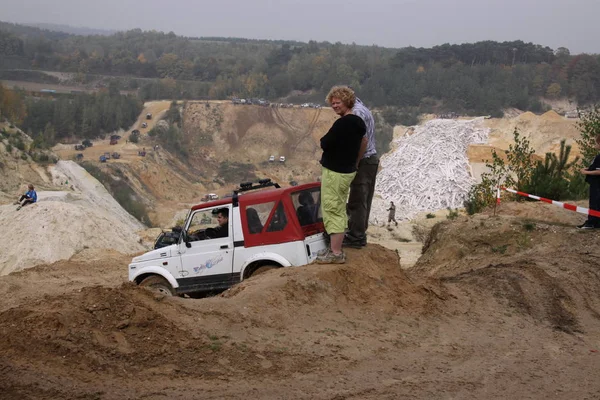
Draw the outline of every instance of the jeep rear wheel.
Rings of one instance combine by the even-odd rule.
[[[275,269],[280,267],[273,265],[265,265],[261,266],[251,273],[250,277],[253,277],[263,273],[270,270]]]
[[[146,288],[164,295],[167,296],[173,296],[175,293],[172,287],[167,280],[162,277],[158,276],[151,276],[144,279],[139,285]]]

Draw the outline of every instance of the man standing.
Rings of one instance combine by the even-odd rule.
[[[399,225],[395,219],[395,216],[396,208],[393,202],[391,200],[390,204],[390,208],[387,209],[388,212],[389,210],[388,219],[388,226],[393,221],[397,227]]]
[[[364,122],[367,128],[361,149],[362,156],[359,162],[356,175],[351,184],[347,209],[349,220],[349,227],[344,239],[344,246],[355,248],[361,248],[366,245],[367,241],[366,234],[375,186],[376,176],[378,171],[379,161],[376,150],[375,141],[375,124],[373,116],[370,111],[359,98],[356,98],[356,102],[351,112],[360,117]]]

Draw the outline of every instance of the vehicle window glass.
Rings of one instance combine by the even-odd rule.
[[[228,235],[227,229],[217,234],[210,230],[220,230],[219,225],[218,214],[219,210],[228,208],[220,207],[211,209],[202,210],[195,212],[190,223],[187,230],[187,234],[190,241],[204,240],[219,237],[227,237]]]
[[[296,213],[301,226],[311,225],[318,222],[322,222],[322,218],[320,206],[320,188],[314,188],[291,193],[292,201],[296,210]]]
[[[287,219],[282,202],[279,203],[272,217],[268,227],[267,232],[275,232],[284,230],[284,229],[287,224]]]
[[[252,234],[261,232],[267,221],[275,205],[275,201],[264,203],[251,205],[246,208],[246,216],[248,227],[249,232]]]

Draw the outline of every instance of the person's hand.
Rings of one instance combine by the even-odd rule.
[[[587,175],[589,171],[588,170],[584,168],[585,169],[581,169],[581,173],[585,175]]]

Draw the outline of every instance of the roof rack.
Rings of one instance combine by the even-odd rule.
[[[268,177],[264,179],[260,179],[257,184],[250,182],[244,182],[240,183],[239,188],[233,191],[232,202],[234,207],[237,207],[239,203],[238,200],[238,193],[243,192],[270,187],[280,188],[280,185],[276,183],[271,181]]]
[[[240,183],[239,188],[234,190],[234,195],[239,194],[237,193],[253,190],[260,189],[273,186],[276,188],[280,188],[280,185],[278,183],[272,182],[272,180],[268,178],[264,179],[259,179],[258,183],[248,182],[244,182]]]

